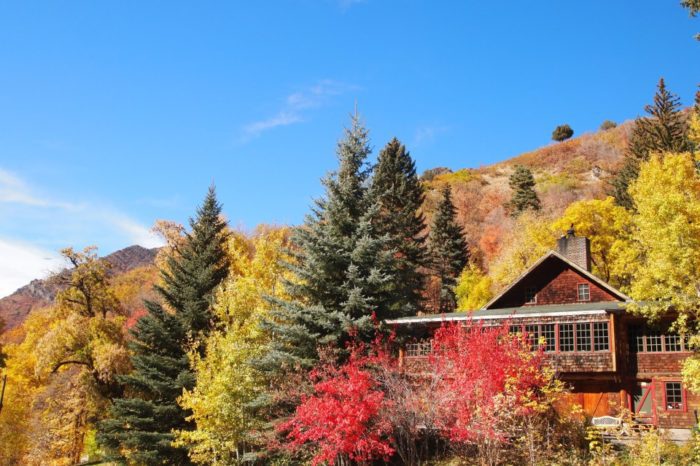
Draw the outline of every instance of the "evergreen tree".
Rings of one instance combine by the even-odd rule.
[[[133,339],[131,343],[133,372],[119,379],[127,389],[127,397],[115,399],[108,418],[99,425],[98,440],[107,448],[126,456],[131,463],[153,465],[165,464],[182,465],[190,464],[186,450],[170,446],[173,439],[172,431],[191,428],[185,418],[189,413],[182,411],[175,401],[185,389],[191,390],[194,385],[194,378],[189,368],[189,362],[183,344],[187,339],[187,332],[178,317],[165,311],[158,303],[146,301],[146,307],[149,313],[138,321],[132,332]]]
[[[388,236],[387,246],[395,252],[393,267],[392,280],[389,284],[392,300],[390,311],[393,316],[412,315],[418,310],[422,292],[425,285],[425,277],[421,269],[426,260],[425,235],[425,218],[420,212],[424,199],[423,189],[416,173],[415,164],[405,147],[394,137],[379,154],[378,162],[374,169],[372,183],[369,192],[369,200],[376,205],[377,213],[372,219],[376,234]]]
[[[632,199],[628,192],[628,188],[639,175],[640,161],[633,157],[625,157],[623,165],[610,182],[611,186],[610,194],[614,197],[616,204],[629,210],[633,209],[633,204]]]
[[[534,189],[535,181],[532,172],[525,166],[517,165],[509,179],[509,186],[513,190],[511,200],[508,204],[512,216],[517,216],[524,211],[530,209],[536,211],[540,210],[541,206],[540,201]]]
[[[115,400],[108,419],[100,424],[99,440],[104,445],[138,464],[190,464],[186,450],[172,447],[173,430],[185,430],[194,428],[186,419],[189,414],[177,405],[177,399],[185,389],[193,389],[194,377],[189,366],[187,351],[213,327],[211,308],[214,290],[225,277],[229,268],[225,252],[226,224],[220,219],[221,209],[212,186],[195,219],[190,221],[191,232],[186,235],[183,242],[167,260],[165,268],[161,272],[162,284],[154,288],[173,312],[168,312],[158,303],[146,301],[148,314],[139,320],[132,333],[134,339],[131,343],[133,372],[119,380],[124,385],[126,396]]]
[[[687,8],[691,17],[696,17],[700,11],[700,0],[681,0],[681,5],[685,8]],[[700,33],[695,35],[696,40],[700,40]]]
[[[659,81],[653,104],[645,106],[645,110],[648,116],[637,118],[633,128],[627,153],[622,167],[611,182],[611,193],[616,200],[617,204],[629,209],[633,208],[632,200],[628,192],[628,187],[638,176],[640,163],[648,160],[651,154],[669,152],[684,152],[690,149],[687,137],[687,125],[686,118],[681,111],[681,104],[678,96],[668,91],[663,78]]]
[[[439,312],[450,312],[456,308],[456,299],[454,290],[458,277],[469,261],[469,251],[461,228],[456,221],[456,213],[451,198],[451,190],[448,184],[443,190],[442,197],[435,212],[430,233],[428,237],[428,249],[433,273],[439,282],[440,289]]]
[[[226,222],[221,219],[221,205],[218,203],[214,187],[210,187],[202,206],[198,208],[196,217],[190,220],[191,232],[187,233],[184,243],[176,255],[167,257],[166,268],[162,273],[163,285],[155,287],[167,304],[176,311],[184,326],[196,337],[200,333],[206,333],[213,325],[211,307],[213,303],[212,291],[228,274],[228,260],[225,251],[227,235],[226,230]]]
[[[296,278],[287,284],[288,294],[293,298],[288,301],[272,301],[275,308],[271,313],[272,317],[262,325],[275,335],[270,350],[261,363],[267,370],[276,371],[281,367],[310,366],[317,360],[317,346],[332,343],[342,344],[352,327],[362,332],[371,328],[371,316],[374,311],[380,319],[384,317],[391,302],[390,289],[390,276],[393,252],[387,245],[387,237],[378,235],[371,220],[378,212],[377,206],[369,203],[366,186],[369,173],[366,160],[370,152],[367,131],[355,114],[350,129],[345,130],[345,136],[338,144],[339,170],[322,180],[326,190],[325,196],[317,201],[302,226],[295,231],[292,240],[293,263],[288,265]]]
[[[575,131],[567,124],[563,124],[556,127],[552,134],[552,140],[559,142],[566,140],[572,137]]]

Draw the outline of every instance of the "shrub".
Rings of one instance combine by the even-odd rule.
[[[552,139],[555,141],[560,142],[568,139],[572,137],[575,131],[567,124],[563,124],[556,127],[552,134]]]
[[[452,173],[452,170],[446,167],[435,167],[437,168],[428,169],[423,172],[420,178],[424,181],[428,182],[433,180],[436,176],[449,173]]]
[[[609,120],[606,120],[601,124],[599,129],[602,131],[606,131],[617,127],[617,123],[613,121]]]

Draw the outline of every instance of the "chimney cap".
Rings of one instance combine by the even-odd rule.
[[[570,227],[566,232],[566,233],[565,237],[569,238],[570,237],[574,237],[575,235],[575,231],[573,222],[570,226]]]

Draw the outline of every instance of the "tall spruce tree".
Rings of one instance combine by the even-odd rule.
[[[214,290],[225,277],[229,268],[225,252],[226,224],[220,217],[221,209],[212,186],[195,218],[190,221],[191,229],[182,243],[166,261],[166,267],[161,270],[162,285],[154,288],[172,312],[166,311],[161,304],[149,301],[145,303],[148,314],[139,320],[132,332],[133,338],[131,343],[133,372],[120,378],[127,396],[114,400],[109,418],[100,424],[98,438],[103,445],[134,463],[152,465],[161,464],[190,465],[186,450],[172,446],[173,430],[192,429],[192,425],[186,419],[189,413],[180,408],[176,401],[184,389],[193,389],[195,380],[188,363],[187,351],[213,327],[211,308]]]
[[[451,190],[448,184],[442,191],[442,196],[434,215],[431,229],[428,238],[428,248],[433,275],[438,280],[440,289],[438,312],[452,312],[456,306],[456,299],[454,289],[460,274],[468,262],[470,256],[465,238],[461,228],[456,221],[456,211],[451,199]]]
[[[540,201],[534,188],[535,182],[533,174],[528,168],[521,165],[517,165],[509,179],[509,184],[512,191],[512,196],[508,206],[512,216],[517,216],[525,210],[531,210],[538,211],[541,207]]]
[[[425,286],[425,276],[422,268],[426,265],[425,220],[420,210],[424,200],[424,193],[416,172],[415,164],[409,153],[397,138],[393,138],[380,153],[375,167],[369,192],[369,198],[376,210],[371,222],[377,235],[386,235],[388,248],[394,251],[392,279],[388,284],[392,301],[388,310],[393,316],[412,315],[419,309],[422,292]]]
[[[687,127],[686,116],[682,113],[680,98],[667,90],[663,77],[658,83],[657,90],[653,100],[653,104],[645,106],[645,111],[648,116],[637,118],[634,124],[628,148],[623,165],[611,182],[611,193],[615,199],[617,204],[628,209],[633,209],[632,200],[628,192],[629,185],[638,177],[640,163],[648,160],[651,154],[669,152],[681,152],[689,150],[690,146],[687,137]]]
[[[309,367],[316,361],[318,345],[342,344],[352,328],[362,332],[370,329],[373,311],[380,319],[385,316],[391,302],[390,276],[393,252],[387,245],[387,237],[378,235],[371,220],[378,208],[369,202],[367,194],[367,182],[370,171],[367,165],[367,158],[370,152],[368,132],[356,114],[337,147],[339,169],[322,180],[326,190],[325,196],[316,201],[311,214],[307,216],[303,225],[296,230],[292,238],[294,262],[288,265],[295,277],[287,285],[291,301],[274,301],[270,319],[263,324],[274,336],[270,349],[260,363],[266,369],[275,371],[282,367],[296,366]]]

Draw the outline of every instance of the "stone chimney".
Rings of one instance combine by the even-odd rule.
[[[590,242],[588,238],[575,236],[575,231],[572,225],[565,235],[562,236],[557,242],[557,252],[579,266],[590,272],[591,268]]]

